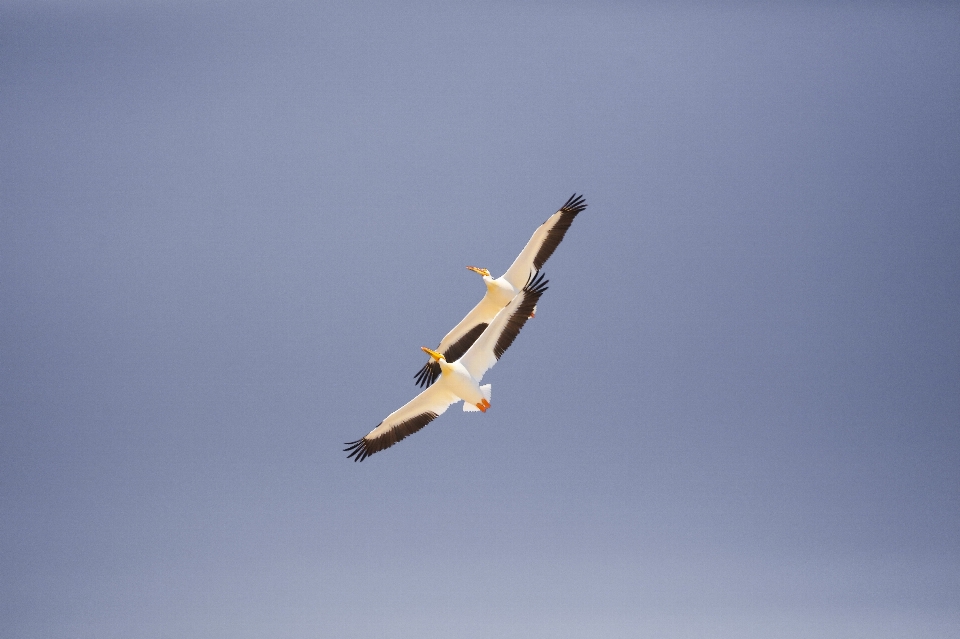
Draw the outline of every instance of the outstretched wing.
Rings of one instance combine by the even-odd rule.
[[[440,344],[436,350],[445,356],[446,362],[453,362],[459,359],[474,342],[496,315],[500,308],[486,293],[479,303],[441,340]],[[416,383],[422,387],[432,385],[440,375],[440,368],[438,363],[431,358],[416,375]]]
[[[522,287],[534,273],[540,270],[559,245],[576,216],[587,207],[583,195],[573,194],[559,210],[548,218],[534,233],[519,255],[503,276],[516,290]]]
[[[447,410],[449,406],[459,400],[458,396],[448,390],[444,384],[439,384],[430,387],[399,409],[393,412],[363,438],[346,444],[345,452],[350,452],[348,459],[353,457],[355,461],[361,461],[373,454],[389,447],[421,429]]]
[[[444,350],[442,346],[437,349],[449,363],[458,360],[475,341],[488,325],[487,323],[477,323]],[[416,375],[416,383],[422,387],[432,385],[441,374],[440,364],[431,358]]]
[[[500,311],[481,335],[459,360],[471,375],[479,381],[487,370],[491,368],[513,342],[528,319],[541,296],[547,289],[548,281],[544,279],[544,274],[539,274],[529,279],[524,287],[507,306]]]

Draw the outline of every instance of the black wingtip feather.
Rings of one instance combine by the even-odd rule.
[[[430,359],[415,376],[415,383],[422,388],[432,385],[442,372],[438,363]]]
[[[588,206],[584,202],[584,196],[574,193],[560,209],[561,212],[571,212],[575,214],[580,212]]]
[[[457,361],[481,335],[487,326],[487,323],[480,323],[472,328],[442,352],[446,361],[451,363]],[[416,383],[423,387],[432,385],[440,376],[442,371],[439,363],[431,359],[424,366],[416,375]]]
[[[531,275],[523,290],[525,293],[534,294],[539,298],[542,293],[548,289],[549,280],[545,280],[545,273],[537,272]]]
[[[354,462],[362,461],[372,453],[368,452],[366,438],[362,438],[353,442],[344,443],[349,447],[342,450],[345,452],[351,451],[347,458],[354,458]]]

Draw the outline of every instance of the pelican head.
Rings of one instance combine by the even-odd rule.
[[[467,269],[475,272],[485,277],[490,277],[490,272],[485,268],[480,268],[473,266],[466,266]]]
[[[443,354],[430,349],[426,347],[421,347],[422,350],[429,355],[436,361],[438,362],[445,359]]]

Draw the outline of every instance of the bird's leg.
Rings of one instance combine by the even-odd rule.
[[[535,318],[536,314],[536,307],[535,305],[529,316],[529,319],[531,319]]]
[[[480,401],[483,405],[483,409],[482,409],[485,413],[485,410],[489,408],[491,404],[490,403],[486,398],[484,398]]]
[[[474,405],[482,412],[486,412],[487,408],[489,404],[484,405],[485,399],[478,403]]]

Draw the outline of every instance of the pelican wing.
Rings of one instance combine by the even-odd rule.
[[[460,399],[457,395],[448,390],[444,384],[436,384],[421,393],[399,409],[393,412],[363,438],[346,444],[345,452],[350,452],[348,459],[353,457],[355,461],[361,461],[373,454],[389,447],[421,429],[446,411],[449,406]]]
[[[477,323],[444,350],[442,341],[438,350],[449,363],[458,360],[475,341],[488,325],[487,323]],[[432,385],[440,375],[441,371],[439,363],[431,358],[420,370],[416,376],[416,383],[422,387]]]
[[[522,288],[533,274],[540,270],[559,245],[576,216],[587,207],[583,196],[574,194],[568,200],[559,210],[548,218],[534,233],[519,255],[503,276],[516,289]]]
[[[440,344],[436,350],[443,354],[447,362],[453,362],[459,359],[481,334],[500,309],[498,305],[490,300],[489,296],[485,294],[479,303],[441,340]],[[432,385],[440,375],[440,365],[431,358],[415,376],[417,384],[423,387]]]
[[[543,273],[529,279],[524,287],[507,306],[501,310],[479,337],[459,360],[474,378],[479,381],[487,370],[491,368],[513,342],[528,319],[541,296],[548,289]]]

